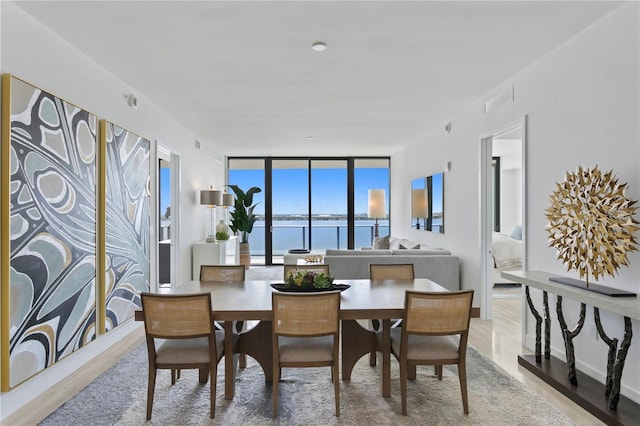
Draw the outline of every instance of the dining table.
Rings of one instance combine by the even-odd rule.
[[[350,380],[354,365],[365,355],[374,351],[381,352],[381,393],[383,397],[391,397],[391,319],[402,318],[406,290],[438,292],[446,292],[450,290],[426,278],[416,278],[409,280],[374,280],[366,279],[340,280],[339,284],[345,284],[349,287],[341,292],[340,318],[341,322],[341,367],[343,380]],[[161,294],[211,293],[213,320],[223,322],[225,333],[224,355],[225,385],[225,400],[233,399],[235,392],[236,373],[238,368],[238,354],[243,353],[254,358],[262,368],[267,381],[272,381],[272,293],[277,290],[272,287],[276,282],[261,280],[247,280],[226,283],[198,281],[190,281],[171,287],[162,287],[157,292]],[[379,319],[383,327],[378,332],[362,326],[357,320]],[[235,321],[258,321],[254,327],[238,332],[234,326]],[[135,318],[139,321],[143,320],[142,311],[136,311]]]

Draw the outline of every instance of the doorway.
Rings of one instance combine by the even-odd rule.
[[[158,228],[157,235],[157,282],[159,286],[170,286],[177,281],[179,275],[176,250],[179,245],[179,229],[180,205],[179,201],[180,177],[180,156],[158,145],[157,152],[157,206],[158,218],[157,224]]]
[[[492,298],[497,297],[521,297],[521,292],[517,285],[501,277],[501,272],[507,270],[524,270],[526,257],[525,247],[526,201],[525,157],[526,117],[521,120],[505,126],[481,139],[482,154],[481,175],[481,266],[482,270],[481,291],[481,318],[487,320],[493,317]],[[505,292],[510,286],[515,288],[513,292]]]

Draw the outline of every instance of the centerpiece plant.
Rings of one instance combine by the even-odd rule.
[[[285,287],[295,287],[311,289],[326,289],[331,287],[333,283],[333,277],[327,275],[322,273],[307,271],[298,271],[294,274],[293,272],[289,273],[285,283]]]

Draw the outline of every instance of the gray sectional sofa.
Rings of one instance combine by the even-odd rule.
[[[397,248],[381,249],[359,250],[343,250],[327,249],[324,258],[324,263],[329,265],[330,274],[336,279],[363,279],[369,277],[369,265],[373,263],[388,263],[395,264],[412,263],[414,267],[414,273],[417,278],[428,278],[450,290],[460,290],[460,272],[459,257],[452,255],[448,250],[430,248],[408,249]]]

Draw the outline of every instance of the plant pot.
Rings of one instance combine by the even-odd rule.
[[[249,243],[240,243],[239,246],[239,256],[240,264],[244,265],[245,269],[249,269],[251,262],[250,252],[250,248]]]

